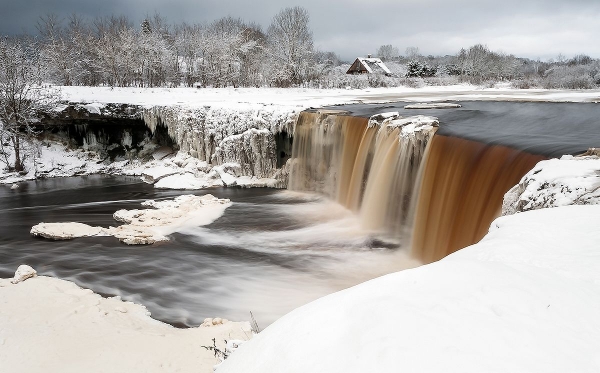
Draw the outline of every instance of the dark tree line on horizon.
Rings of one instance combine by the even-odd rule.
[[[285,8],[274,16],[269,27],[264,31],[260,25],[237,18],[225,17],[208,24],[170,24],[158,14],[147,18],[138,26],[125,16],[116,16],[85,20],[75,14],[63,20],[51,14],[40,17],[37,27],[39,35],[16,38],[4,41],[19,44],[33,66],[37,68],[42,81],[58,85],[112,86],[125,87],[163,87],[186,86],[211,87],[286,87],[295,86],[333,88],[358,88],[387,86],[435,84],[444,85],[465,82],[488,85],[503,81],[519,88],[539,87],[546,88],[593,88],[600,85],[600,61],[581,54],[569,60],[561,56],[552,61],[531,60],[493,51],[480,44],[463,49],[455,55],[439,56],[423,56],[416,47],[408,47],[403,57],[397,48],[389,44],[380,46],[377,53],[393,72],[392,77],[376,75],[352,76],[344,74],[352,61],[342,62],[334,52],[317,51],[314,47],[308,11],[300,7]]]

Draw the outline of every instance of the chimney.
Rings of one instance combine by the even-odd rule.
[[[369,54],[368,53],[367,58],[371,58],[372,56],[373,55]]]

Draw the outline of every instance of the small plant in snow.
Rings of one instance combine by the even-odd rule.
[[[219,359],[220,361],[224,361],[229,356],[227,352],[227,349],[223,350],[219,349],[216,345],[216,340],[214,337],[212,340],[214,345],[210,346],[200,346],[203,348],[207,350],[207,351],[211,351],[213,352],[215,357]],[[227,345],[227,340],[223,340],[225,341],[225,345]]]

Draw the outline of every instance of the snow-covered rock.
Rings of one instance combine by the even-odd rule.
[[[322,372],[436,372],[600,372],[597,348],[600,344],[600,261],[598,220],[600,206],[567,206],[551,209],[543,209],[498,218],[493,224],[488,235],[479,243],[459,251],[436,263],[384,276],[317,300],[287,314],[242,346],[219,367],[219,373],[285,372],[289,373]]]
[[[400,136],[409,136],[417,132],[426,132],[430,131],[435,127],[439,127],[439,121],[437,117],[419,115],[406,117],[401,116],[398,112],[388,112],[374,115],[369,118],[368,125],[370,127],[378,126],[392,128],[401,128]]]
[[[16,284],[24,281],[30,278],[37,276],[37,272],[31,266],[27,265],[20,265],[17,269],[15,273],[13,278],[11,279],[11,283]]]
[[[543,208],[563,206],[575,204],[600,204],[600,157],[594,155],[590,156],[575,157],[568,155],[557,159],[552,159],[540,162],[529,172],[524,176],[518,184],[506,193],[503,203],[502,215],[507,215],[515,213]]]
[[[142,171],[141,178],[145,183],[153,184],[165,177],[180,173],[178,169],[164,165],[154,167],[146,168]]]
[[[152,207],[151,209],[117,210],[112,217],[117,221],[126,223],[120,226],[107,228],[95,227],[80,223],[40,223],[31,228],[32,235],[55,240],[62,240],[92,236],[114,236],[124,243],[131,245],[150,244],[158,242],[168,241],[167,235],[189,226],[200,226],[209,224],[220,217],[232,203],[227,199],[220,199],[208,194],[202,196],[188,195],[179,196],[172,200],[161,201],[147,200],[142,205]]]
[[[226,319],[225,319],[217,317],[215,318],[206,318],[200,326],[206,327],[210,327],[224,324],[228,322],[230,322]]]
[[[34,236],[42,237],[47,239],[56,240],[67,240],[75,238],[97,236],[105,236],[109,233],[104,229],[100,227],[93,227],[86,224],[74,222],[54,223],[44,223],[42,222],[32,227],[30,233]]]

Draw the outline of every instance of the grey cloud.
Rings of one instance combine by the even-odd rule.
[[[39,16],[51,11],[65,18],[73,11],[89,19],[113,14],[126,15],[138,24],[146,14],[160,13],[171,22],[206,23],[224,16],[238,17],[267,27],[273,15],[286,6],[301,5],[309,11],[316,46],[323,50],[331,50],[348,59],[374,51],[382,44],[393,44],[403,51],[409,46],[417,46],[425,54],[449,54],[476,43],[486,44],[491,48],[521,56],[548,58],[562,53],[568,56],[579,53],[600,57],[600,45],[595,38],[600,32],[600,2],[596,0],[512,0],[496,1],[474,0],[450,1],[442,0],[345,0],[306,0],[301,3],[290,0],[275,1],[271,0],[237,1],[231,0],[47,0],[0,0],[0,34],[14,34],[22,32],[35,32],[35,23]]]

